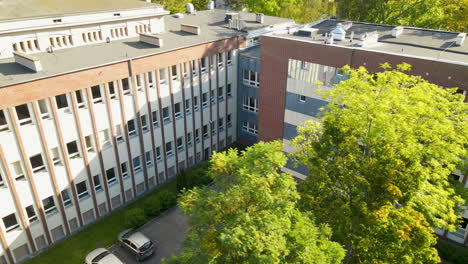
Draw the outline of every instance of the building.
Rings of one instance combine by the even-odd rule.
[[[182,169],[190,167],[208,158],[213,150],[221,150],[237,141],[251,142],[281,139],[285,143],[284,152],[290,152],[289,141],[296,133],[295,128],[304,121],[315,117],[325,102],[314,93],[316,81],[321,80],[325,89],[345,78],[338,69],[347,64],[356,67],[362,65],[375,72],[382,62],[413,64],[414,73],[442,86],[459,87],[465,95],[468,88],[468,45],[463,43],[465,35],[449,32],[330,20],[323,20],[304,25],[295,25],[293,20],[255,14],[213,9],[198,12],[188,5],[187,13],[171,15],[161,6],[138,0],[67,1],[51,0],[46,5],[30,0],[21,1],[3,0],[0,15],[0,199],[3,203],[0,212],[0,263],[16,263],[24,260],[163,183]],[[465,227],[454,233],[438,232],[458,242],[467,243],[466,222]],[[283,169],[301,180],[306,176],[306,169],[289,164]],[[459,179],[467,186],[467,176]]]
[[[137,0],[70,1],[64,6],[63,1],[53,0],[46,5],[39,1],[11,1],[2,1],[0,16],[0,199],[3,204],[0,208],[0,263],[16,263],[24,260],[161,184],[181,170],[192,166],[209,157],[213,150],[222,150],[237,140],[237,59],[239,50],[255,44],[259,35],[293,25],[293,20],[246,13],[229,13],[223,10],[196,11],[188,5],[188,13],[171,16],[161,6]]]

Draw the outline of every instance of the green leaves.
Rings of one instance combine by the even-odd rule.
[[[222,153],[214,153],[212,157],[212,168],[211,173],[215,183],[212,187],[191,190],[184,193],[180,201],[181,210],[189,217],[190,230],[183,252],[176,257],[171,258],[168,263],[314,263],[320,264],[340,263],[344,256],[344,250],[336,243],[330,241],[331,231],[326,225],[316,226],[309,214],[300,212],[295,206],[299,197],[296,188],[296,184],[291,175],[280,173],[279,169],[286,164],[286,158],[282,151],[281,141],[267,143],[261,142],[240,153],[232,149]]]
[[[292,141],[298,151],[291,156],[309,168],[309,175],[302,187],[301,208],[313,213],[319,223],[328,223],[334,232],[334,239],[347,247],[349,255],[346,260],[355,263],[377,263],[380,257],[367,254],[369,246],[361,243],[378,243],[368,234],[381,229],[381,225],[396,217],[400,221],[421,225],[427,224],[434,227],[443,227],[453,230],[458,220],[457,207],[463,204],[461,189],[449,180],[450,175],[467,155],[468,132],[467,104],[463,103],[463,97],[455,93],[455,89],[444,89],[428,82],[419,77],[405,74],[411,67],[407,64],[398,65],[395,70],[388,64],[383,64],[384,72],[370,73],[364,68],[352,69],[347,66],[343,69],[350,77],[323,95],[330,101],[319,124],[310,120],[298,129],[299,136]],[[416,252],[405,252],[417,248],[411,246],[414,241],[410,240],[405,245],[391,250],[406,254],[403,263],[419,263]],[[428,240],[418,246],[423,246],[432,257],[432,232],[418,228],[418,234]],[[390,241],[387,236],[403,231],[399,228],[375,233],[375,240]],[[385,210],[389,211],[384,222],[371,220]],[[403,208],[389,210],[392,204],[399,204]],[[425,263],[434,263],[438,258],[429,258]]]

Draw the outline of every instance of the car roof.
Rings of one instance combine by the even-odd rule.
[[[123,262],[114,255],[113,254],[109,252],[110,253],[98,262],[101,264],[123,264]],[[108,252],[108,250],[104,248],[98,248],[90,252],[86,257],[86,262],[91,263],[92,263],[92,260],[99,255],[105,252]]]
[[[85,262],[90,262],[91,264],[92,259],[93,259],[100,254],[109,250],[106,249],[104,248],[98,248],[94,250],[89,253],[88,254],[85,259],[87,261]]]
[[[127,239],[136,245],[138,248],[142,246],[146,243],[150,241],[150,239],[140,232],[136,231],[137,232],[132,233]]]

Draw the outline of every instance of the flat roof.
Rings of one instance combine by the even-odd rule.
[[[184,18],[176,18],[175,16],[165,15],[166,33],[156,35],[163,38],[164,43],[164,47],[158,47],[148,44],[139,41],[139,37],[118,40],[114,40],[109,43],[101,43],[58,50],[56,50],[52,53],[37,53],[32,55],[40,59],[42,65],[43,71],[36,73],[14,62],[14,58],[0,59],[0,87],[16,84],[91,68],[95,67],[157,54],[169,51],[224,39],[246,34],[246,30],[252,30],[271,26],[276,24],[292,22],[294,20],[282,18],[266,16],[263,24],[255,22],[255,14],[251,13],[240,13],[241,19],[245,21],[245,26],[244,31],[240,31],[228,28],[228,24],[224,21],[226,10],[214,10],[198,11],[196,15],[192,15],[184,14]],[[193,25],[197,25],[201,27],[201,35],[196,35],[179,31],[181,23]]]
[[[375,24],[359,22],[352,22],[352,26],[346,31],[346,39],[343,41],[334,41],[334,45],[352,48],[379,51],[389,53],[426,58],[436,60],[442,60],[463,63],[468,63],[468,38],[462,46],[456,46],[454,43],[458,33],[445,31],[418,28],[404,27],[403,33],[396,38],[392,37],[392,30],[395,26]],[[313,37],[300,36],[291,34],[280,34],[276,36],[322,44],[324,45],[325,34],[330,32],[336,27],[338,23],[344,23],[349,21],[328,19],[311,26],[313,28],[318,28],[317,34]],[[364,47],[357,46],[357,42],[366,32],[371,33],[377,30],[379,38],[376,44]],[[350,39],[350,32],[354,32],[353,42]]]
[[[251,47],[240,52],[240,55],[247,57],[253,58],[256,59],[260,60],[260,51],[261,47],[260,45],[256,45],[258,46]]]
[[[42,17],[59,16],[67,14],[87,13],[92,12],[107,11],[125,9],[138,8],[154,6],[161,6],[152,3],[148,3],[143,0],[0,0],[0,21],[4,20],[21,19],[36,17]]]

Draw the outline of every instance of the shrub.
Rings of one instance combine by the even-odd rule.
[[[161,201],[159,197],[157,196],[152,196],[154,197],[149,197],[143,204],[145,212],[148,217],[154,217],[159,215],[162,211],[163,210]]]
[[[144,211],[140,208],[132,208],[125,212],[125,223],[127,227],[132,228],[136,228],[141,226],[147,221]]]
[[[454,264],[464,264],[468,263],[468,251],[467,249],[450,242],[443,240],[439,239],[437,245],[437,249],[440,257],[445,260],[452,262]]]
[[[168,191],[164,191],[162,192],[161,192],[158,198],[160,201],[162,210],[166,210],[176,205],[177,201],[177,197],[175,193]]]

